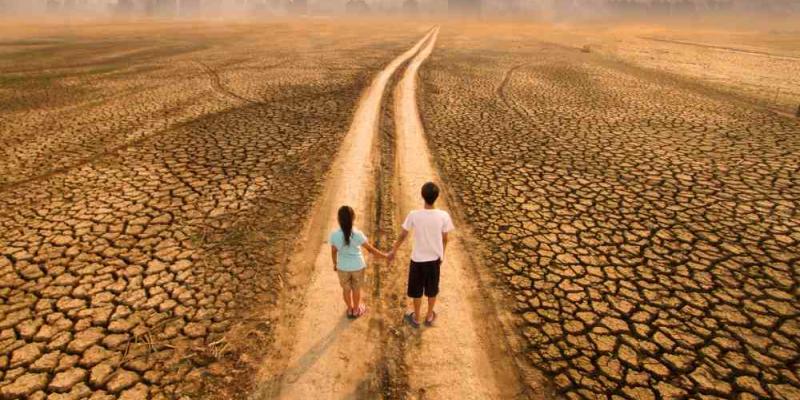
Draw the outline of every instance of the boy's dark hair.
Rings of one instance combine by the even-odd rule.
[[[439,195],[440,191],[439,187],[433,182],[428,182],[423,185],[421,190],[421,194],[427,205],[433,205],[437,199]]]

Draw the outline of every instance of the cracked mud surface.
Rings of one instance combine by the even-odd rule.
[[[522,351],[551,377],[556,390],[567,398],[605,398],[648,399],[688,398],[791,399],[800,397],[800,306],[797,299],[800,280],[800,124],[796,121],[735,102],[689,80],[619,64],[569,48],[538,42],[536,34],[518,27],[443,26],[438,47],[421,71],[421,110],[430,146],[444,178],[485,247],[486,265],[492,265],[517,313],[517,327],[528,346]]]
[[[109,33],[108,28],[74,27],[55,43],[32,41],[19,45],[0,44],[4,56],[0,62],[3,80],[0,102],[13,105],[0,111],[0,165],[4,181],[0,183],[0,398],[75,398],[157,399],[209,395],[215,399],[247,391],[248,375],[270,337],[272,321],[247,314],[253,303],[270,304],[284,283],[286,254],[312,203],[349,122],[357,98],[376,70],[415,39],[415,31],[386,27],[380,38],[364,36],[362,24],[305,23],[301,25],[282,23],[223,27],[212,24],[200,30],[158,24],[121,27]]]
[[[777,17],[761,20],[757,18],[744,21],[740,18],[710,18],[700,21],[692,18],[667,20],[602,22],[583,24],[569,24],[553,29],[544,28],[539,31],[541,39],[576,48],[588,47],[589,51],[621,62],[693,79],[717,90],[724,90],[759,106],[794,116],[800,101],[800,84],[793,77],[800,74],[800,49],[797,45],[796,16]]]

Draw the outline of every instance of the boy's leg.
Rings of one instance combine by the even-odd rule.
[[[419,323],[420,321],[420,316],[422,300],[420,296],[419,298],[412,298],[413,302],[414,313],[413,317],[415,321],[415,322]]]
[[[433,316],[433,310],[436,302],[436,298],[435,296],[433,297],[428,297],[428,305],[427,310],[426,321],[430,321]]]
[[[434,308],[439,290],[440,270],[441,260],[429,262],[426,270],[425,285],[425,294],[428,298],[428,307],[425,321],[431,321],[434,314]]]
[[[420,317],[422,297],[424,292],[424,272],[420,265],[412,261],[410,263],[408,281],[407,296],[412,299],[412,303],[414,311],[413,318],[416,323],[420,323]]]

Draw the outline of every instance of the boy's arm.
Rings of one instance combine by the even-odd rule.
[[[396,253],[399,248],[404,242],[407,239],[408,235],[408,231],[404,229],[403,228],[399,236],[392,249],[388,254],[388,258],[390,262],[391,261],[393,260]]]
[[[338,249],[333,245],[331,245],[331,254],[333,266],[333,270],[335,271],[339,270],[337,268],[337,257]]]
[[[446,251],[448,241],[448,233],[456,228],[453,225],[452,220],[449,214],[445,213],[446,217],[445,224],[442,231],[442,242],[443,246],[442,251],[443,258]]]

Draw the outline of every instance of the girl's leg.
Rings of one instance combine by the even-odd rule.
[[[352,291],[349,287],[343,289],[343,299],[349,311],[353,310],[355,306],[352,300],[352,296],[351,295]]]
[[[362,289],[358,288],[352,291],[352,300],[353,308],[356,309],[361,305],[361,290]]]

